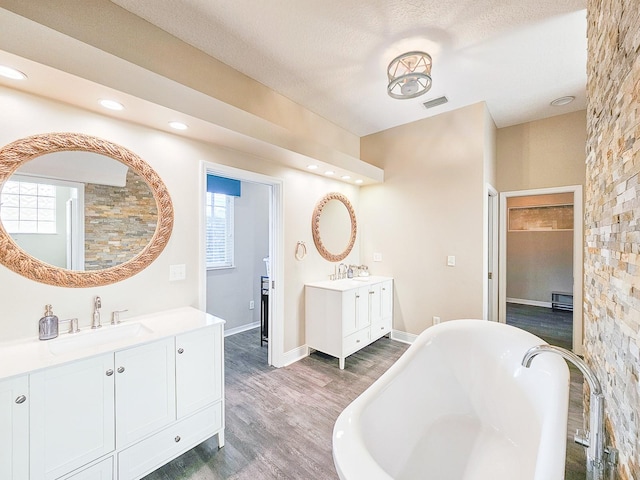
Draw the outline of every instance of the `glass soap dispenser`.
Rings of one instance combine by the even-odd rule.
[[[58,317],[53,314],[52,307],[51,305],[45,305],[45,313],[43,317],[39,320],[39,340],[49,340],[58,337]]]

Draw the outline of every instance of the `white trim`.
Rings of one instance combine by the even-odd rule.
[[[552,303],[550,302],[530,300],[507,297],[506,299],[506,303],[511,303],[524,305],[541,307],[548,308],[552,308]]]
[[[497,190],[490,184],[486,183],[483,203],[483,314],[483,319],[494,321],[498,321],[498,293],[499,289],[498,260],[498,252],[499,238],[498,234],[499,214],[499,199]],[[489,282],[493,282],[493,287],[491,291],[491,300],[489,300],[490,289]],[[492,218],[492,232],[489,232],[489,219]],[[491,249],[491,265],[489,265],[490,258],[488,253]],[[492,272],[492,280],[489,280],[489,272]],[[489,196],[494,199],[489,201]]]
[[[573,319],[573,352],[579,355],[583,354],[583,231],[583,189],[581,185],[570,185],[572,186],[557,187],[506,192],[500,193],[500,203],[499,280],[499,322],[506,323],[506,261],[507,227],[506,223],[507,217],[507,199],[513,197],[566,193],[573,193],[574,201],[573,263],[573,294],[574,298]]]
[[[290,365],[310,355],[310,350],[307,345],[303,345],[287,352],[284,352],[281,358],[282,362],[282,365],[279,365],[282,367]]]
[[[198,304],[201,310],[206,311],[206,260],[204,227],[205,229],[205,206],[206,178],[207,172],[243,181],[263,184],[271,187],[269,232],[270,240],[270,251],[269,251],[271,270],[270,280],[272,285],[269,304],[268,360],[268,364],[277,367],[284,367],[284,306],[283,289],[279,288],[284,282],[284,259],[283,220],[284,216],[283,205],[283,180],[273,177],[216,163],[201,161],[200,198],[199,213],[200,217],[199,253],[200,277],[199,299]]]
[[[391,334],[391,339],[402,343],[411,344],[415,341],[418,335],[413,334],[406,332],[392,329]]]
[[[224,337],[227,337],[254,329],[259,328],[260,326],[260,322],[254,322],[252,323],[243,325],[229,329],[224,331]]]

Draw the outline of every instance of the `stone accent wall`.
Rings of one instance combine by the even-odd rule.
[[[157,205],[150,188],[138,174],[128,169],[125,187],[116,187],[89,183],[85,187],[85,270],[94,270],[112,267],[128,261],[141,251],[151,240],[157,224]]]
[[[594,367],[605,391],[606,428],[609,441],[621,452],[617,478],[625,480],[640,479],[640,192],[638,177],[640,170],[640,11],[638,0],[588,0],[588,48],[587,123],[588,127],[585,223],[585,350],[588,363]]]

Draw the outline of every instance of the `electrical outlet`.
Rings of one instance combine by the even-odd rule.
[[[441,318],[438,316],[433,316],[433,325],[436,325],[441,323]]]
[[[373,254],[373,261],[376,262],[382,262],[382,253],[376,252],[374,253]]]
[[[253,300],[249,302],[249,309],[252,310],[255,308],[255,303]]]
[[[455,266],[456,264],[456,260],[455,256],[452,255],[447,257],[447,266]]]

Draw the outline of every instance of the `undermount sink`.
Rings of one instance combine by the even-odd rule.
[[[115,342],[126,339],[137,338],[153,333],[153,331],[140,323],[130,323],[112,326],[107,324],[98,329],[87,329],[78,333],[72,334],[66,334],[48,342],[49,349],[52,354],[57,355],[63,354],[96,346]]]

